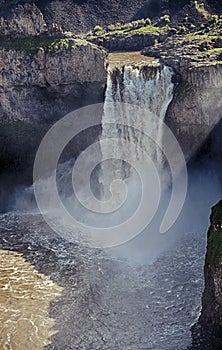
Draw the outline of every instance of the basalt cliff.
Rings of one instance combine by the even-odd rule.
[[[135,1],[66,1],[60,2],[52,0],[44,1],[7,1],[1,0],[0,5],[0,139],[1,146],[0,161],[0,179],[2,184],[7,183],[7,191],[11,191],[17,183],[30,184],[32,180],[32,167],[36,151],[43,136],[53,123],[75,109],[87,105],[104,101],[107,77],[108,53],[114,51],[135,51],[142,50],[143,55],[159,59],[160,65],[172,66],[174,89],[173,98],[166,112],[165,120],[176,136],[184,152],[187,162],[206,151],[221,163],[221,127],[220,122],[222,115],[222,10],[221,1],[212,0],[194,1],[185,0]],[[205,266],[205,290],[203,296],[203,306],[200,320],[194,331],[194,346],[205,349],[203,344],[198,344],[197,333],[201,331],[203,325],[212,334],[215,344],[213,349],[217,349],[222,338],[221,247],[221,201],[212,211]],[[98,137],[100,129],[79,139],[78,149],[74,148],[73,157],[92,140]],[[6,202],[5,185],[0,189],[1,203]],[[9,208],[7,204],[1,210]]]
[[[32,167],[36,151],[42,137],[54,122],[73,110],[88,104],[102,102],[106,80],[105,59],[107,55],[107,51],[83,39],[66,36],[57,24],[47,25],[41,12],[35,4],[25,4],[14,8],[8,18],[1,17],[0,22],[0,120],[1,127],[0,138],[2,150],[0,158],[1,180],[7,180],[9,190],[14,182],[31,183],[32,179]],[[74,151],[77,155],[81,148],[81,143]],[[5,202],[4,190],[1,199]],[[17,180],[13,179],[15,172]]]
[[[62,5],[52,1],[41,2],[21,1],[0,1],[0,51],[1,61],[0,84],[0,120],[2,127],[0,138],[5,150],[0,160],[1,168],[6,170],[8,162],[7,156],[16,160],[11,163],[23,164],[24,160],[21,149],[19,161],[14,155],[16,150],[7,141],[13,137],[19,143],[18,128],[22,127],[23,141],[30,133],[30,128],[38,123],[38,133],[43,125],[42,135],[50,124],[72,110],[85,105],[103,101],[107,74],[106,69],[108,52],[116,51],[141,50],[146,55],[159,58],[161,63],[173,67],[175,88],[173,100],[167,111],[166,121],[177,137],[188,161],[202,148],[206,142],[211,143],[211,134],[218,128],[221,116],[222,68],[222,42],[220,38],[222,30],[222,7],[218,1],[156,1],[145,2],[141,0],[136,6],[133,1],[131,7],[117,1],[110,2],[109,7],[106,1],[101,2],[100,13],[95,3],[87,1],[84,5],[77,1],[70,2]],[[109,22],[106,15],[111,8],[116,15]],[[12,128],[10,136],[4,127],[8,122]],[[91,11],[93,20],[86,25],[86,18]],[[76,9],[78,22],[72,20]],[[67,15],[65,21],[58,20],[59,14],[61,19]],[[17,127],[12,127],[12,123],[16,123]]]
[[[192,349],[197,349],[201,350],[208,349],[217,350],[221,349],[222,339],[222,282],[221,275],[222,253],[222,202],[221,200],[211,208],[210,225],[207,234],[207,249],[205,258],[204,273],[205,285],[202,298],[202,307],[201,314],[197,323],[192,327],[193,341],[193,345]]]

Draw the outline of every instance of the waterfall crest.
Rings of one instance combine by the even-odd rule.
[[[173,71],[170,67],[156,63],[152,64],[132,65],[116,65],[112,62],[108,67],[107,86],[104,105],[104,111],[102,119],[102,131],[101,140],[108,137],[117,139],[119,141],[113,143],[112,150],[113,160],[103,162],[101,169],[102,183],[105,189],[109,186],[113,179],[118,178],[124,179],[130,176],[132,171],[129,166],[130,165],[120,160],[127,158],[133,161],[142,161],[146,159],[147,155],[154,161],[158,169],[162,169],[163,155],[161,150],[162,140],[162,126],[168,106],[173,97],[173,89],[174,85],[172,82]],[[132,155],[128,149],[124,149],[123,141],[126,140],[135,146],[135,151]],[[107,160],[107,154],[110,153],[105,144],[101,144],[102,160]],[[135,106],[138,106],[138,112],[135,116]],[[144,134],[139,133],[137,129],[144,130]],[[150,133],[152,138],[146,136],[146,131]],[[127,126],[133,124],[133,128]],[[141,114],[141,110],[146,111]]]

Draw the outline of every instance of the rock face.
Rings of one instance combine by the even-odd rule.
[[[103,0],[99,1],[95,0],[86,0],[82,1],[78,0],[65,0],[61,1],[53,0],[42,1],[34,0],[26,0],[10,1],[0,0],[0,15],[6,17],[7,17],[13,8],[19,3],[23,5],[26,3],[35,3],[43,14],[46,23],[50,28],[55,22],[66,31],[71,31],[75,33],[86,32],[97,25],[108,25],[108,24],[120,21],[131,21],[134,16],[137,16],[138,11],[148,2],[145,0],[138,0],[136,1],[132,0],[128,1],[124,0]],[[144,15],[144,10],[141,14]],[[151,15],[150,10],[149,13]]]
[[[221,118],[222,101],[220,97],[222,93],[222,64],[199,67],[194,67],[174,66],[177,77],[178,84],[175,90],[174,97],[166,116],[166,121],[176,136],[182,148],[187,160],[190,160],[201,147],[215,127],[217,126]]]
[[[1,69],[0,80],[1,91],[0,100],[0,121],[4,121],[27,120],[27,121],[54,120],[64,115],[68,112],[87,103],[99,102],[103,100],[103,93],[106,80],[105,62],[106,52],[89,43],[76,41],[76,47],[68,48],[62,46],[57,50],[50,52],[41,47],[36,53],[24,51],[6,50],[0,50]]]
[[[49,37],[44,37],[43,46],[39,45],[35,46],[35,38],[26,38],[11,40],[8,46],[0,48],[0,125],[0,142],[2,151],[0,157],[0,180],[1,184],[0,191],[1,202],[6,204],[2,210],[10,209],[7,204],[8,192],[12,191],[15,185],[21,183],[30,184],[32,180],[32,170],[36,152],[42,138],[53,123],[73,110],[88,104],[103,102],[106,79],[105,59],[107,54],[105,50],[85,41],[51,38],[48,44]],[[76,141],[69,154],[69,158],[74,157],[83,149],[98,136],[98,130],[93,130]],[[38,40],[42,40],[39,36]]]
[[[192,349],[207,349],[218,350],[222,348],[222,199],[211,209],[210,222],[210,226],[208,230],[207,247],[204,270],[205,286],[202,299],[202,311],[198,323],[192,327],[193,338],[194,342]]]
[[[92,41],[96,44],[104,47],[110,51],[135,51],[142,50],[144,47],[154,45],[157,36],[154,34],[136,34],[134,35],[128,35],[130,36],[124,35],[116,35],[108,39],[103,38],[99,38]]]
[[[47,33],[48,28],[41,12],[38,8],[34,5],[25,4],[25,6],[19,6],[13,10],[11,14],[6,21],[2,16],[0,19],[0,37],[23,37],[31,35],[38,35]]]
[[[19,120],[28,121],[54,121],[73,109],[89,103],[101,102],[103,98],[104,87],[106,80],[105,61],[106,51],[83,40],[65,38],[60,28],[55,24],[47,25],[39,8],[34,4],[23,3],[11,11],[7,19],[0,17],[0,123]],[[0,5],[4,8],[7,4],[1,2]]]
[[[222,259],[222,199],[211,209],[210,222],[211,224],[208,231],[207,253],[206,254],[204,273],[205,275],[205,290],[204,290],[202,303],[203,303],[202,311],[200,319],[201,322],[209,324],[215,327],[222,327],[222,275],[221,271]]]

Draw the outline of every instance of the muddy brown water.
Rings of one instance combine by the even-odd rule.
[[[18,253],[5,250],[0,250],[0,256],[1,260],[0,267],[0,349],[5,350],[43,350],[50,342],[50,337],[56,333],[54,326],[54,320],[49,317],[49,313],[50,303],[61,295],[62,288],[43,274],[38,273],[32,265],[24,259],[22,255]]]
[[[191,342],[190,326],[194,323],[199,313],[203,283],[203,275],[202,271],[205,249],[205,243],[202,236],[196,234],[184,237],[183,241],[171,251],[159,257],[155,264],[136,266],[128,265],[127,261],[116,259],[105,252],[87,247],[76,239],[76,243],[69,243],[51,231],[39,215],[19,215],[11,213],[0,216],[0,246],[2,250],[0,295],[1,301],[0,323],[1,327],[1,350],[104,350],[185,350]],[[10,281],[11,287],[7,286]]]
[[[159,60],[152,57],[150,57],[143,55],[139,51],[137,52],[118,52],[110,53],[108,56],[108,63],[111,65],[129,65],[138,67],[145,66],[149,66],[156,67],[160,66],[160,64]]]

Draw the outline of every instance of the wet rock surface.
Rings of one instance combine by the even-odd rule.
[[[15,251],[23,254],[24,258],[29,262],[39,271],[64,288],[63,294],[59,301],[51,304],[50,316],[56,320],[55,328],[60,332],[52,337],[48,350],[89,349],[96,350],[121,349],[132,350],[147,349],[169,350],[186,349],[191,342],[190,333],[190,327],[197,317],[200,306],[200,301],[202,285],[202,268],[204,253],[204,242],[201,235],[187,235],[180,244],[176,245],[172,250],[159,258],[153,265],[130,265],[128,261],[112,257],[108,252],[90,248],[81,242],[81,236],[73,243],[67,242],[50,230],[39,215],[24,215],[8,214],[0,217],[0,234],[1,249]]]

